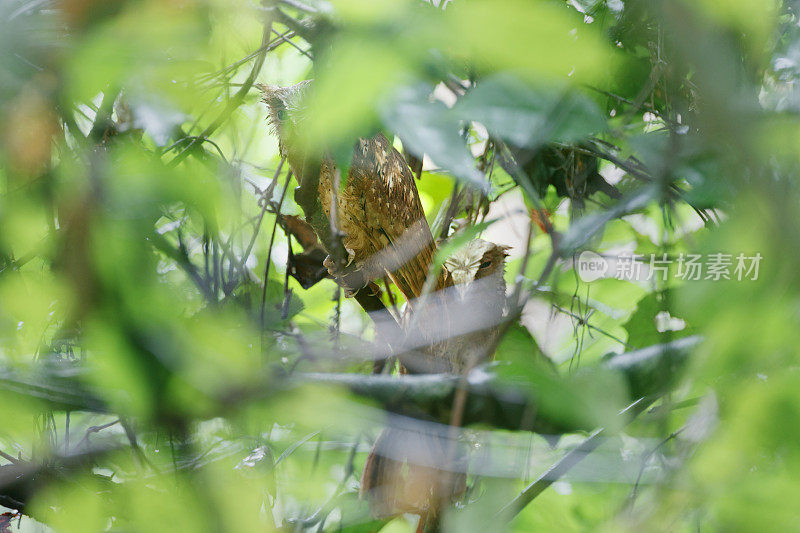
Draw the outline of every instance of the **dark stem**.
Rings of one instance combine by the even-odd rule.
[[[287,174],[286,185],[283,190],[279,201],[275,209],[275,219],[268,249],[265,267],[263,284],[260,309],[260,321],[262,332],[265,327],[265,316],[266,296],[268,283],[268,279],[271,262],[271,258],[273,247],[278,225],[278,221],[280,217],[280,210],[284,200],[288,187],[289,179],[290,181],[292,173],[290,170]]]

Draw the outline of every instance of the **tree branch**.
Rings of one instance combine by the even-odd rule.
[[[309,373],[294,375],[297,383],[319,383],[343,386],[355,394],[377,402],[386,410],[394,413],[411,416],[423,414],[428,418],[445,423],[449,422],[454,397],[459,388],[461,377],[453,374],[428,374],[395,376],[334,373]],[[478,369],[467,376],[465,388],[468,393],[463,409],[462,424],[489,424],[496,428],[516,430],[530,428],[529,412],[538,412],[532,430],[543,433],[554,433],[590,429],[586,427],[577,427],[564,417],[552,416],[538,408],[532,399],[540,396],[534,385],[529,383],[517,387],[498,377]],[[623,353],[609,357],[595,369],[617,371],[627,383],[631,399],[661,395],[673,381],[693,348],[700,342],[700,337],[687,337],[672,342]],[[663,375],[665,366],[671,369],[670,376]]]

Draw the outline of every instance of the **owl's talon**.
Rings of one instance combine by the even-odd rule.
[[[331,276],[335,277],[334,271],[335,267],[335,263],[330,255],[327,255],[323,261],[323,266],[327,268],[328,271]]]
[[[336,263],[330,255],[324,259],[323,264],[327,269],[329,273],[337,283],[345,292],[345,297],[352,297],[359,290],[365,286],[365,280],[362,272],[356,269],[354,265],[349,264],[340,270],[336,268]]]

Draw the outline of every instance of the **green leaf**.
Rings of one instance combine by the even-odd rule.
[[[381,110],[382,119],[388,128],[399,135],[405,147],[418,156],[426,154],[438,165],[452,172],[454,176],[477,188],[488,190],[488,184],[484,175],[475,166],[474,158],[468,149],[463,138],[459,134],[459,120],[442,102],[430,102],[429,97],[433,89],[429,85],[421,84],[416,86],[406,86],[397,91],[392,98]]]
[[[656,321],[656,315],[663,310],[663,299],[669,291],[664,291],[664,293],[651,293],[640,300],[637,304],[636,310],[622,327],[628,332],[628,345],[634,348],[639,348],[657,343],[664,334],[657,332]]]
[[[508,74],[500,74],[478,82],[477,86],[455,105],[454,111],[461,119],[478,121],[487,127],[489,131],[515,146],[537,146],[549,141],[572,142],[604,130],[606,126],[605,120],[599,108],[593,101],[578,93],[562,87],[534,87],[524,83],[518,77]]]
[[[611,208],[584,216],[573,223],[560,243],[560,253],[563,258],[572,254],[603,229],[608,222],[622,216],[645,208],[650,202],[661,194],[660,188],[656,186],[646,186],[628,195]]]
[[[434,260],[434,264],[436,268],[440,267],[444,264],[445,260],[458,250],[474,239],[488,227],[498,220],[492,219],[467,227],[461,232],[450,238],[440,246],[435,255]]]
[[[582,15],[563,2],[553,2],[522,0],[508,0],[501,5],[494,1],[474,0],[469,2],[458,2],[446,11],[444,22],[445,34],[454,53],[465,57],[483,71],[512,70],[532,80],[569,78],[586,82],[597,78],[610,63],[612,50],[600,32],[590,25],[584,24]]]

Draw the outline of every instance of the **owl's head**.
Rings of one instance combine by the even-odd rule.
[[[311,82],[310,79],[291,86],[283,87],[268,85],[256,85],[262,94],[261,100],[267,105],[269,122],[280,141],[281,154],[285,156],[286,144],[290,136],[297,135],[296,128],[303,118],[303,110],[302,106],[304,95]]]
[[[505,288],[504,273],[508,247],[489,242],[481,239],[474,239],[448,257],[444,263],[451,276],[457,292],[462,299],[469,295],[473,295],[479,298],[483,295],[488,297],[505,296]]]

